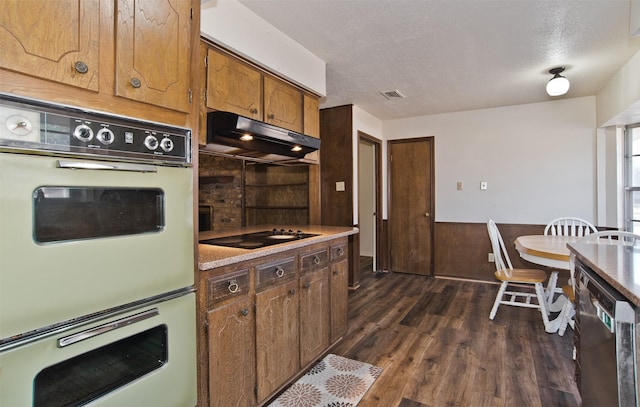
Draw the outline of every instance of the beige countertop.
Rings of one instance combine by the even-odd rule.
[[[629,246],[598,244],[574,243],[569,243],[567,246],[571,252],[575,253],[577,258],[584,264],[590,268],[637,307],[640,307],[640,249]]]
[[[309,245],[355,234],[359,232],[358,228],[354,227],[322,226],[315,225],[293,226],[284,227],[280,225],[273,226],[267,225],[248,227],[216,232],[217,231],[200,232],[199,236],[199,240],[270,230],[274,228],[281,229],[301,230],[306,233],[319,235],[299,240],[298,240],[256,249],[248,249],[234,248],[201,244],[198,245],[198,268],[202,271],[243,261],[266,256]]]

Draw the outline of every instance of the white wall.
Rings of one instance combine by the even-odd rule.
[[[598,127],[602,127],[618,125],[618,126],[640,122],[640,52],[637,52],[614,76],[597,95],[597,123]]]
[[[435,202],[436,222],[485,222],[489,217],[500,223],[545,224],[556,217],[575,216],[596,222],[596,150],[595,97],[579,98],[497,108],[417,117],[383,122],[383,133],[386,140],[431,136],[435,137],[435,175],[436,183]],[[488,182],[488,189],[482,192],[479,187],[482,180]],[[458,181],[463,182],[463,191],[458,191],[456,187]]]
[[[202,3],[201,14],[201,35],[206,38],[235,52],[263,67],[277,73],[304,88],[321,96],[326,96],[326,65],[323,61],[235,0],[210,0]]]

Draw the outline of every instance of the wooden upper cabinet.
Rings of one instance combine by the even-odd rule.
[[[53,1],[31,0],[1,0],[0,8],[0,67],[40,78],[83,88],[94,91],[98,91],[99,54],[100,8],[99,0],[59,0]]]
[[[304,120],[304,126],[303,133],[313,137],[320,138],[319,102],[319,98],[317,97],[304,94],[303,98]],[[320,160],[320,155],[318,150],[306,155],[302,162],[314,164],[318,164]]]
[[[209,47],[207,54],[208,63],[207,80],[206,106],[215,110],[232,112],[247,117],[262,120],[263,116],[262,89],[262,73],[232,57]]]
[[[116,95],[130,99],[184,112],[190,112],[191,32],[191,0],[118,0],[116,7],[116,72],[115,91]]]
[[[318,138],[320,138],[319,104],[319,98],[305,94],[303,98],[304,116],[304,134]]]
[[[278,79],[265,75],[264,80],[264,121],[271,124],[301,133],[303,129],[302,92],[296,88]]]

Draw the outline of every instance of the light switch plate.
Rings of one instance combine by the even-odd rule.
[[[340,192],[345,191],[345,182],[343,181],[338,181],[340,182],[336,182],[336,191]]]

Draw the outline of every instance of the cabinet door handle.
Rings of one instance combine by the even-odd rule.
[[[230,293],[234,293],[238,292],[239,288],[239,286],[236,281],[237,280],[233,280],[229,281],[228,289]]]
[[[338,275],[341,273],[337,270],[335,270],[334,272],[333,270],[333,275]]]
[[[311,282],[304,282],[306,283],[302,286],[306,289],[309,289],[311,284],[309,283]]]
[[[294,295],[295,293],[295,288],[294,290],[293,288],[289,290],[289,295]]]
[[[314,256],[313,260],[313,264],[317,265],[320,264],[320,259],[317,255],[315,256]]]
[[[255,115],[256,114],[258,113],[258,109],[256,108],[252,108],[251,110],[250,108],[250,113]]]
[[[344,253],[343,249],[342,248],[338,248],[337,252],[338,256],[342,256]]]
[[[278,267],[275,272],[275,273],[278,278],[282,278],[283,277],[285,272],[283,268],[279,267]]]
[[[249,314],[249,310],[247,308],[243,308],[241,312],[242,316],[247,316]]]
[[[141,82],[139,78],[133,77],[132,79],[131,77],[130,84],[135,88],[140,88],[141,86]]]
[[[268,119],[272,120],[276,117],[275,116],[272,112],[272,114],[268,114],[267,117]]]
[[[81,74],[86,74],[88,71],[88,66],[82,61],[77,61],[74,65],[76,71]]]

